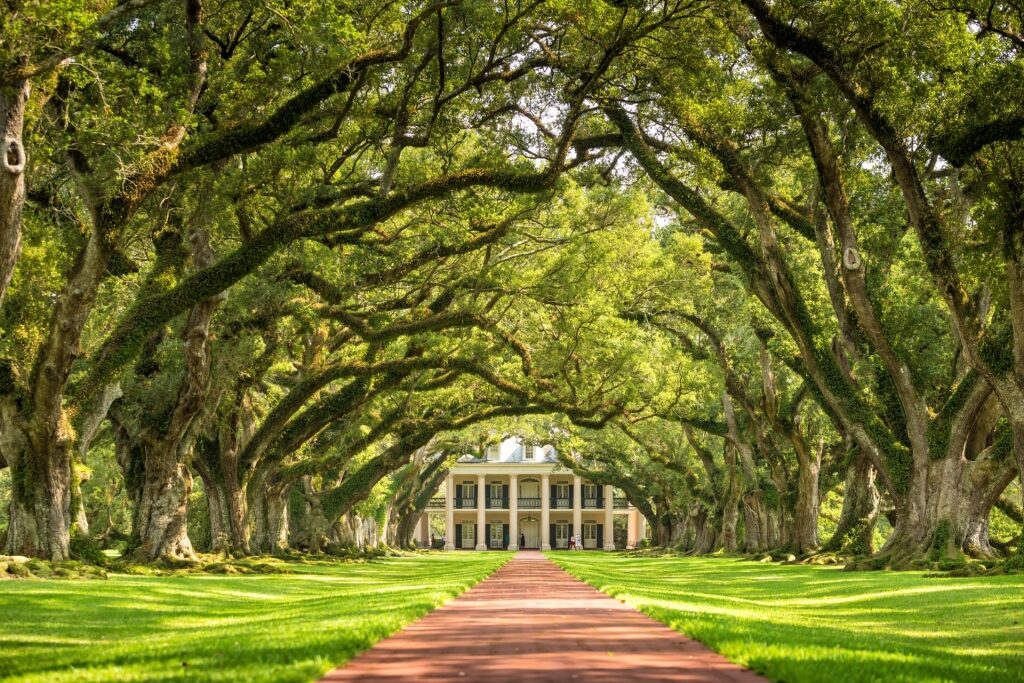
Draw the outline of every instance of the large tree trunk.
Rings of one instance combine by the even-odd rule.
[[[207,506],[210,528],[210,552],[230,552],[230,522],[228,518],[227,505],[223,491],[212,478],[207,476],[201,468],[195,467],[202,481]]]
[[[805,462],[801,462],[798,471],[797,499],[794,514],[794,526],[792,542],[798,552],[803,553],[809,553],[814,551],[819,547],[818,536],[818,521],[820,508],[819,487],[819,480],[821,461],[819,450],[818,456],[810,458]]]
[[[3,303],[21,249],[21,219],[25,194],[25,174],[27,157],[22,139],[25,108],[30,89],[28,82],[23,80],[18,82],[0,86],[0,308]]]
[[[418,511],[413,508],[399,518],[398,522],[395,529],[394,540],[397,547],[412,549],[416,547],[414,536],[423,511]]]
[[[695,531],[693,550],[695,554],[705,554],[713,551],[716,547],[718,535],[714,517],[704,505],[695,505],[691,510],[691,525]]]
[[[240,483],[237,468],[231,467],[232,463],[237,464],[237,458],[221,458],[216,467],[211,467],[198,452],[193,464],[202,479],[210,513],[211,535],[211,551],[233,555],[244,555],[250,553],[250,515],[246,486]]]
[[[136,560],[144,562],[159,560],[191,560],[195,558],[195,553],[187,532],[187,505],[192,486],[192,477],[187,467],[178,462],[174,452],[167,453],[166,444],[160,444],[142,453],[143,469],[141,478],[132,498],[135,503],[132,537],[133,554]]]
[[[874,552],[873,539],[874,531],[879,511],[880,495],[875,483],[876,471],[869,457],[859,452],[847,470],[844,486],[843,504],[837,527],[832,536],[822,549],[823,551],[857,555],[866,555]]]
[[[919,560],[936,561],[959,561],[964,555],[989,558],[995,554],[988,541],[987,520],[992,506],[1017,474],[1017,467],[1013,457],[987,458],[972,461],[955,457],[948,457],[929,462],[925,467],[916,467],[908,496],[912,502],[902,510],[893,533],[881,552],[890,564],[899,566]]]
[[[83,472],[83,469],[73,464],[72,469],[71,483],[72,487],[71,494],[71,502],[72,518],[71,527],[72,533],[87,536],[90,532],[90,527],[81,490],[81,485],[89,479],[89,475]]]
[[[27,435],[16,428],[10,429],[10,423],[5,420],[2,438],[4,455],[11,470],[11,496],[5,553],[61,561],[69,558],[71,515],[71,449],[66,440],[59,441],[57,447],[43,453],[32,452]]]
[[[744,549],[748,552],[757,552],[767,549],[767,523],[765,511],[760,491],[749,491],[743,495],[741,500],[744,518]]]
[[[727,446],[727,465],[728,469],[727,480],[727,486],[723,508],[721,540],[723,549],[727,552],[735,552],[738,546],[737,533],[737,528],[739,512],[739,506],[741,494],[739,476],[735,466],[734,456],[729,455],[731,448]]]
[[[262,495],[249,501],[252,521],[252,534],[250,547],[254,552],[273,554],[284,552],[289,546],[289,527],[288,504],[290,487],[282,485],[274,485],[266,488]]]

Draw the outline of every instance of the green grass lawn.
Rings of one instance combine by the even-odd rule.
[[[471,586],[508,560],[510,553],[440,553],[354,563],[327,562],[289,565],[297,574],[227,576],[198,574],[170,577],[113,575],[107,580],[33,580],[0,582],[0,681],[35,681],[309,681]]]
[[[846,572],[833,567],[772,565],[728,558],[638,558],[615,554],[583,553],[553,553],[548,556],[569,572],[685,634],[707,644],[730,659],[786,683],[882,681],[970,681],[975,682],[1024,681],[1024,577],[930,578],[912,572]]]

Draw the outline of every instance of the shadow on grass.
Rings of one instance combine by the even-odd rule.
[[[824,681],[1021,681],[1024,674],[1024,577],[994,577],[959,579],[926,578],[919,572],[846,572],[830,567],[768,565],[730,558],[635,558],[606,554],[598,556],[551,557],[561,566],[605,592],[622,599],[673,628],[711,646],[725,656],[777,680],[793,683]]]
[[[297,574],[226,576],[194,575],[174,577],[113,576],[109,581],[40,581],[6,582],[0,586],[0,612],[6,622],[0,632],[0,680],[12,681],[309,681],[479,581],[507,559],[506,553],[398,557],[366,563],[292,565]]]

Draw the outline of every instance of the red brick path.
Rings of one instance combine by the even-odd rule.
[[[572,577],[537,552],[519,552],[514,559],[472,589],[351,660],[348,665],[328,673],[321,681],[423,681],[550,682],[565,683],[572,681],[606,683],[660,681],[763,683],[766,679],[731,663],[712,651]]]

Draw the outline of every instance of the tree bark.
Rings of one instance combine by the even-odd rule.
[[[175,453],[167,451],[166,444],[160,444],[165,447],[148,448],[142,456],[144,471],[140,489],[136,491],[133,525],[134,556],[139,561],[170,560],[191,560],[195,558],[195,553],[187,532],[187,506],[192,487],[192,478],[188,468],[177,460]]]
[[[279,554],[289,549],[289,518],[288,505],[290,486],[275,484],[266,488],[259,497],[250,501],[252,525],[251,550],[260,553]]]
[[[10,411],[6,410],[0,436],[5,458],[11,470],[11,497],[9,509],[9,521],[5,553],[61,561],[70,558],[71,494],[71,449],[67,439],[59,440],[53,450],[38,452],[27,434],[10,423]]]
[[[737,470],[732,447],[727,444],[726,449],[727,481],[722,516],[722,525],[721,540],[723,548],[726,552],[736,552],[738,546],[737,529],[741,493],[740,476]]]
[[[829,541],[823,546],[822,551],[856,555],[867,555],[874,552],[873,539],[874,531],[879,511],[880,495],[875,485],[875,469],[869,458],[859,452],[847,470],[844,486],[843,504],[837,527]]]
[[[21,219],[25,196],[25,176],[27,156],[22,139],[25,109],[31,87],[26,79],[12,83],[0,85],[0,304],[1,308],[21,250]]]

